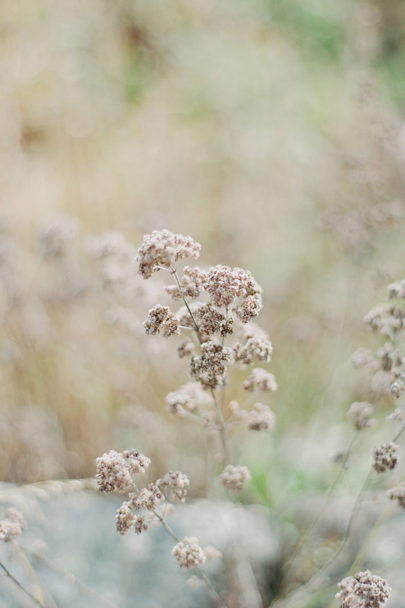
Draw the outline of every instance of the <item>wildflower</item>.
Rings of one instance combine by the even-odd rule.
[[[206,561],[206,556],[203,549],[199,546],[197,537],[184,537],[183,541],[178,542],[172,550],[172,554],[177,561],[180,568],[188,569],[193,568],[202,564]]]
[[[190,382],[183,385],[176,391],[168,393],[166,397],[167,410],[172,414],[180,414],[185,411],[183,410],[192,412],[198,409],[206,407],[211,403],[211,399],[201,387],[199,383],[195,382]]]
[[[229,464],[225,468],[220,477],[222,482],[226,489],[235,491],[239,492],[243,490],[245,483],[249,481],[251,478],[248,468],[245,466],[236,466]]]
[[[133,484],[132,476],[128,466],[127,460],[119,453],[112,449],[111,451],[96,459],[96,466],[97,470],[96,477],[99,491],[106,493],[110,493],[114,491],[121,493],[125,493],[130,490]]]
[[[177,284],[166,287],[166,292],[175,300],[181,299],[186,297],[194,299],[200,296],[204,288],[206,282],[207,276],[206,272],[197,267],[192,268],[188,266],[183,269],[183,274],[179,281],[180,287]]]
[[[154,335],[158,334],[162,331],[164,337],[169,337],[173,335],[179,335],[179,323],[177,319],[167,306],[158,305],[149,310],[148,319],[144,324],[147,335]]]
[[[349,409],[348,414],[353,420],[354,425],[357,430],[361,430],[372,426],[375,424],[375,420],[371,419],[374,409],[372,405],[367,402],[355,402],[351,404]]]
[[[249,271],[237,267],[232,269],[227,266],[218,265],[209,269],[206,286],[206,290],[210,297],[211,302],[218,307],[229,307],[237,297],[245,298],[252,296],[259,296],[261,289],[257,284]]]
[[[200,382],[203,388],[209,388],[213,389],[222,386],[227,367],[232,361],[232,352],[230,348],[224,347],[216,340],[210,340],[201,345],[202,355],[193,355],[190,362],[190,373],[193,378]]]
[[[398,447],[395,443],[391,442],[389,443],[382,444],[374,449],[373,456],[374,454],[374,460],[373,467],[378,473],[393,469],[396,465],[398,461],[398,458],[396,454]]]
[[[124,458],[127,460],[127,464],[128,468],[132,474],[144,473],[149,466],[151,462],[149,458],[140,453],[138,450],[133,449],[131,450],[127,450],[122,453]]]
[[[388,497],[392,500],[397,500],[398,504],[403,508],[405,509],[405,483],[403,482],[388,492]]]
[[[364,320],[374,331],[378,331],[383,335],[391,337],[399,331],[403,327],[404,313],[398,306],[388,305],[381,305],[374,308],[367,314]]]
[[[161,231],[154,231],[150,234],[144,236],[143,241],[138,251],[137,259],[139,266],[138,272],[146,279],[150,278],[153,273],[163,268],[170,270],[179,259],[188,258],[198,259],[200,253],[201,245],[193,240],[190,236],[186,236],[179,234],[174,234],[165,229]]]
[[[258,316],[262,308],[262,298],[260,293],[255,294],[247,296],[238,307],[234,308],[235,313],[236,315],[242,323],[247,323],[251,321],[254,317]]]
[[[190,340],[187,340],[180,344],[180,345],[177,349],[177,351],[179,358],[182,358],[190,356],[194,353],[195,349],[195,347],[194,343]]]
[[[144,517],[142,515],[138,515],[135,520],[134,523],[134,530],[136,534],[140,534],[148,529],[148,526],[146,522]]]
[[[248,365],[255,361],[270,362],[272,350],[272,345],[270,341],[259,337],[250,337],[243,347],[238,342],[234,348],[235,361]]]
[[[109,493],[116,491],[120,493],[126,493],[134,487],[133,479],[133,475],[139,473],[143,473],[150,464],[150,459],[141,454],[136,450],[131,450],[121,453],[111,450],[111,451],[96,459],[96,477],[99,491]]]
[[[151,483],[146,487],[141,489],[139,493],[133,493],[129,494],[130,506],[136,511],[140,511],[144,509],[151,511],[154,511],[158,505],[159,502],[163,499],[163,495],[161,491],[157,485]]]
[[[0,521],[0,541],[8,542],[21,535],[22,531],[26,526],[26,524],[23,515],[17,510],[13,508],[9,508],[6,512],[4,517]]]
[[[195,315],[200,332],[206,336],[210,336],[216,333],[220,332],[222,324],[226,321],[225,316],[218,311],[209,303],[197,308]]]
[[[370,365],[374,362],[374,356],[372,350],[361,347],[352,354],[351,359],[352,364],[356,368],[366,367]]]
[[[405,298],[405,279],[404,279],[397,281],[390,284],[388,286],[389,297],[392,298]]]
[[[129,502],[124,502],[116,512],[116,529],[119,534],[123,535],[130,530],[134,522],[135,517],[131,510]]]
[[[273,392],[277,390],[278,386],[274,375],[261,368],[254,368],[251,373],[243,383],[243,389],[248,391],[252,391],[257,388],[265,392]]]
[[[258,431],[265,430],[271,430],[274,426],[275,418],[274,414],[270,408],[266,405],[261,403],[254,403],[252,410],[248,414],[246,419],[248,424],[248,429]]]
[[[386,580],[373,574],[369,571],[364,571],[352,576],[344,578],[338,585],[339,592],[334,596],[341,601],[340,608],[380,608],[384,606],[390,597],[390,589]]]
[[[189,477],[180,471],[170,471],[165,474],[163,478],[157,481],[156,484],[163,493],[167,499],[173,502],[184,502],[187,494],[187,489],[190,484]]]

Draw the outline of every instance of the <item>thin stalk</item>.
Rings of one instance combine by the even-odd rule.
[[[216,397],[214,390],[211,388],[211,393],[214,403],[217,415],[219,431],[223,453],[223,465],[225,466],[226,462],[229,462],[229,449],[227,444],[225,422],[222,409]],[[201,337],[199,328],[185,296],[184,296],[180,282],[175,268],[171,268],[170,271],[174,277],[178,287],[184,303],[192,321],[200,346],[202,344]]]
[[[286,565],[294,561],[300,553],[302,548],[306,543],[316,528],[328,505],[330,497],[339,481],[345,469],[346,465],[358,436],[358,432],[356,432],[352,438],[340,467],[333,481],[328,489],[323,503],[317,514],[308,529],[306,533],[302,538],[293,553],[290,557]]]
[[[23,548],[25,552],[30,554],[33,559],[38,561],[55,573],[59,575],[65,579],[65,580],[74,585],[84,594],[90,597],[106,608],[116,608],[114,605],[104,598],[99,595],[92,589],[83,583],[76,579],[76,577],[70,573],[58,568],[41,555],[26,548]]]
[[[189,305],[184,295],[183,294],[182,289],[177,273],[176,269],[172,268],[170,269],[171,275],[172,273],[174,277],[178,287],[184,303],[189,314],[191,319],[200,344],[201,346],[201,338],[199,329]]]
[[[12,539],[11,543],[15,551],[16,551],[31,577],[35,586],[39,601],[41,601],[44,605],[44,594],[43,589],[37,575],[35,571],[24,552],[18,544]],[[52,607],[56,606],[52,600]]]
[[[209,594],[213,600],[217,602],[219,608],[228,608],[212,585],[210,581],[204,572],[197,566],[193,568],[193,569],[203,581],[206,584]],[[167,532],[177,543],[181,542],[179,538],[172,529],[164,518],[155,510],[153,510],[154,515],[158,518],[164,528]]]
[[[24,587],[11,573],[6,567],[3,563],[0,562],[0,567],[4,572],[14,583],[18,588],[38,606],[42,608],[44,608],[44,606],[43,602],[39,600]]]
[[[230,455],[226,436],[226,432],[225,421],[223,415],[222,409],[216,397],[215,393],[213,389],[210,390],[215,405],[218,421],[218,425],[221,442],[222,446],[223,454],[222,453],[223,466],[225,467],[226,463],[230,461]]]
[[[357,514],[361,501],[362,496],[369,483],[372,473],[372,469],[370,469],[355,500],[348,523],[347,524],[344,536],[338,549],[304,584],[300,584],[290,591],[284,599],[286,601],[291,600],[293,597],[301,592],[308,590],[327,569],[335,562],[342,552],[346,545],[355,517]],[[277,599],[282,599],[280,598],[274,598],[270,606],[274,605]]]

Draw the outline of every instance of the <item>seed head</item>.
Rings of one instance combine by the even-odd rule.
[[[225,468],[220,477],[222,482],[226,489],[235,491],[240,492],[243,490],[245,483],[249,481],[251,478],[248,468],[245,466],[236,466],[229,464]]]
[[[188,569],[193,568],[202,564],[206,561],[206,556],[203,549],[200,547],[198,539],[194,537],[184,537],[183,541],[176,544],[172,551],[172,554],[177,561],[180,568]]]
[[[376,472],[380,473],[389,470],[393,469],[396,465],[398,461],[397,453],[398,447],[395,443],[391,442],[389,443],[382,444],[374,449],[373,453],[374,459],[373,467]]]
[[[190,236],[186,236],[179,234],[175,234],[165,229],[161,231],[154,231],[150,234],[144,236],[143,241],[138,251],[137,260],[139,265],[138,272],[146,279],[150,278],[152,274],[162,268],[171,269],[179,259],[188,258],[198,259],[200,253],[201,245],[193,240]]]

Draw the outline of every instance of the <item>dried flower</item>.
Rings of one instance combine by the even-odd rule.
[[[201,344],[201,355],[193,355],[190,362],[190,375],[195,379],[200,382],[203,388],[209,388],[213,389],[222,386],[227,367],[232,361],[232,351],[229,347],[224,347],[216,340],[211,340]]]
[[[177,351],[179,358],[182,358],[190,356],[194,353],[195,349],[195,347],[194,343],[190,340],[187,340],[180,344],[180,345],[177,349]]]
[[[351,404],[349,409],[348,414],[353,420],[354,425],[357,430],[360,430],[371,427],[375,424],[375,420],[370,418],[374,411],[373,407],[370,403],[366,402],[355,402]]]
[[[222,326],[225,321],[225,316],[218,311],[209,303],[201,306],[196,309],[195,314],[197,321],[198,326],[201,333],[206,335],[207,337],[220,332]]]
[[[152,274],[162,268],[171,269],[179,259],[188,258],[198,259],[200,253],[201,245],[193,240],[190,236],[186,236],[179,234],[174,234],[165,229],[161,231],[154,231],[150,234],[144,236],[143,241],[138,251],[137,259],[139,266],[138,272],[146,279],[150,278]]]
[[[127,462],[128,470],[133,474],[144,473],[149,466],[150,466],[151,460],[147,457],[140,453],[138,450],[133,449],[131,450],[126,450],[122,453]]]
[[[220,477],[223,485],[229,490],[233,490],[239,492],[243,490],[245,483],[249,481],[251,478],[248,468],[245,466],[236,466],[229,464],[225,468]]]
[[[352,364],[356,368],[366,367],[372,364],[375,360],[373,352],[369,349],[363,348],[365,347],[361,347],[352,354],[351,359]]]
[[[158,305],[149,310],[148,319],[144,324],[147,335],[155,335],[162,332],[164,337],[169,337],[173,335],[179,335],[180,332],[179,327],[179,323],[177,319],[167,306]]]
[[[104,454],[96,459],[96,477],[99,491],[109,493],[116,491],[120,493],[126,493],[134,487],[133,474],[144,472],[150,463],[149,459],[135,450],[126,451],[121,454],[112,449],[110,452]]]
[[[261,289],[257,284],[249,271],[237,267],[232,269],[227,266],[218,265],[209,269],[207,279],[206,290],[210,297],[211,302],[218,307],[229,307],[237,297],[245,298],[252,296],[260,295]]]
[[[163,493],[167,499],[173,502],[184,502],[187,494],[187,489],[190,484],[189,477],[180,471],[170,471],[165,474],[163,478],[158,480],[156,484]]]
[[[168,393],[166,397],[167,410],[172,414],[180,414],[185,411],[194,411],[201,408],[204,408],[211,404],[211,397],[202,389],[200,384],[196,382],[190,382],[183,385],[176,391]]]
[[[384,606],[390,597],[390,589],[386,580],[374,575],[370,571],[360,572],[354,576],[347,577],[338,584],[339,591],[335,597],[341,601],[340,608],[380,608]]]
[[[403,482],[397,486],[389,491],[388,493],[388,497],[392,500],[397,500],[398,504],[403,508],[405,509],[405,482]]]
[[[134,530],[136,534],[140,534],[148,529],[148,525],[146,523],[144,516],[140,515],[138,515],[135,520],[134,523]]]
[[[198,543],[198,539],[194,537],[184,537],[183,541],[178,542],[172,550],[172,554],[177,561],[180,568],[188,569],[193,568],[202,564],[206,561],[206,556],[203,550]]]
[[[163,495],[161,491],[157,485],[151,483],[146,487],[141,489],[138,494],[134,493],[129,494],[130,503],[130,507],[136,511],[140,511],[144,509],[151,511],[154,511],[158,505],[159,502],[163,499]]]
[[[129,491],[133,484],[132,476],[128,467],[127,460],[119,453],[112,449],[111,451],[96,459],[96,466],[97,470],[96,477],[99,491],[109,493],[116,491],[121,493],[125,493]]]
[[[242,346],[238,343],[234,346],[235,361],[248,365],[255,361],[270,362],[272,350],[272,345],[270,341],[259,337],[252,337],[247,340],[246,344]]]
[[[183,274],[179,281],[180,287],[176,284],[166,287],[167,293],[175,300],[181,299],[186,297],[193,299],[199,297],[203,290],[207,279],[207,273],[199,268],[197,267],[192,268],[188,266],[183,269]]]
[[[380,473],[389,470],[393,469],[396,465],[398,461],[397,453],[398,447],[395,443],[391,442],[389,443],[382,444],[374,449],[373,453],[374,459],[373,467],[376,472]]]
[[[116,529],[119,534],[123,535],[128,532],[133,525],[135,517],[131,510],[129,502],[124,502],[116,512]]]
[[[265,430],[270,430],[274,427],[275,417],[270,407],[264,404],[260,403],[254,403],[252,410],[248,414],[246,419],[248,424],[248,429],[258,431]]]
[[[273,392],[277,390],[278,386],[274,375],[261,368],[254,368],[243,384],[243,389],[248,391],[252,391],[256,388],[262,391],[267,392]]]
[[[388,305],[380,305],[372,309],[366,316],[364,320],[374,331],[378,331],[383,335],[393,337],[403,326],[405,312],[400,309],[398,306]]]
[[[397,281],[390,284],[388,286],[389,297],[392,298],[405,298],[405,279],[404,279]]]
[[[11,508],[6,511],[6,512],[4,517],[0,520],[0,541],[8,542],[21,535],[22,531],[26,526],[26,524],[23,516],[17,509]]]
[[[243,323],[248,323],[255,317],[259,314],[262,308],[262,298],[260,293],[255,294],[247,296],[238,307],[234,308],[235,313],[239,320]]]

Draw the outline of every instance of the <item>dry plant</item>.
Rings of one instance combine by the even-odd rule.
[[[214,475],[229,493],[229,500],[237,500],[252,477],[244,462],[235,462],[234,428],[241,425],[252,431],[269,431],[273,429],[275,418],[270,406],[254,399],[259,392],[273,393],[278,386],[272,373],[255,365],[271,362],[272,345],[267,334],[254,323],[262,307],[262,291],[249,271],[220,265],[206,269],[187,266],[179,271],[178,263],[185,258],[198,259],[201,247],[192,238],[162,230],[145,236],[137,256],[138,271],[147,280],[156,272],[165,270],[175,281],[165,290],[175,302],[180,301],[182,305],[178,310],[159,304],[152,307],[144,324],[145,334],[167,338],[178,337],[177,356],[188,361],[189,382],[166,396],[167,409],[173,417],[185,418],[206,429],[216,440]],[[193,587],[200,578],[206,585],[211,596],[219,606],[230,605],[226,588],[216,590],[202,567],[205,561],[213,557],[223,557],[214,547],[202,547],[195,537],[179,538],[167,521],[175,503],[185,501],[190,479],[180,471],[170,471],[156,481],[139,484],[139,480],[150,464],[150,459],[133,449],[120,453],[113,450],[97,459],[97,479],[99,490],[106,493],[115,491],[128,496],[116,513],[116,529],[121,535],[133,530],[137,534],[143,533],[150,525],[161,524],[175,542],[172,554],[181,568],[193,571],[189,583]],[[312,538],[336,487],[346,469],[360,434],[375,427],[374,406],[367,401],[353,402],[348,411],[355,433],[347,451],[342,455],[338,475],[326,494],[324,505],[291,553],[284,567],[287,574],[286,591],[272,601],[272,606],[303,606],[308,597],[329,585],[333,578],[347,567],[347,550],[366,493],[383,475],[396,468],[399,460],[397,442],[405,429],[404,423],[391,439],[373,447],[369,470],[351,509],[342,538],[330,556],[312,570],[307,580],[300,578],[300,559],[304,550],[311,551]],[[373,372],[372,387],[377,391],[376,402],[385,390],[398,398],[405,393],[405,354],[403,350],[405,330],[405,312],[400,304],[390,304],[373,309],[366,317],[366,323],[389,339],[375,354],[362,348],[352,356],[356,366],[364,366]],[[364,570],[339,582],[338,598],[341,608],[379,608],[385,605],[391,593],[386,580]],[[242,405],[227,395],[236,391],[232,384],[240,381],[239,375],[232,375],[236,368],[241,368],[247,374],[239,387],[249,395]],[[388,496],[403,506],[405,502],[404,482],[388,491]],[[389,286],[390,298],[405,299],[405,280]],[[388,418],[403,421],[402,409],[397,408]],[[215,488],[217,498],[221,497],[220,486],[212,479],[210,488]],[[352,565],[357,565],[360,558],[356,557]],[[356,554],[361,555],[362,543]]]
[[[214,474],[235,501],[251,478],[248,468],[242,463],[235,462],[235,450],[232,445],[232,430],[239,425],[253,431],[270,431],[274,425],[274,414],[268,405],[256,400],[259,393],[271,393],[278,388],[273,375],[265,369],[253,366],[270,362],[272,345],[266,333],[252,322],[262,309],[262,290],[248,270],[220,265],[206,269],[187,266],[180,271],[177,263],[186,258],[198,259],[202,247],[191,238],[162,229],[145,236],[137,254],[138,270],[144,279],[150,279],[154,272],[165,270],[175,283],[166,287],[166,291],[175,302],[181,301],[182,306],[177,310],[158,304],[151,308],[144,326],[148,335],[161,334],[164,338],[180,337],[176,355],[188,361],[190,381],[167,395],[167,408],[172,416],[186,418],[205,428],[207,433],[216,435],[214,458],[220,468]],[[139,489],[137,478],[150,465],[150,460],[134,449],[120,453],[113,450],[97,459],[97,480],[100,491],[108,493],[114,491],[129,495],[116,513],[116,530],[123,535],[133,529],[138,535],[154,523],[161,523],[176,543],[172,552],[180,567],[194,572],[189,584],[194,585],[196,576],[204,581],[211,595],[220,606],[228,605],[225,590],[215,591],[202,566],[207,559],[222,556],[214,547],[201,547],[197,538],[191,537],[179,539],[166,520],[175,502],[184,502],[190,481],[182,471],[170,471],[161,478]],[[226,391],[234,380],[231,375],[233,370],[238,367],[248,371],[241,387],[247,396],[244,404],[227,399]]]

